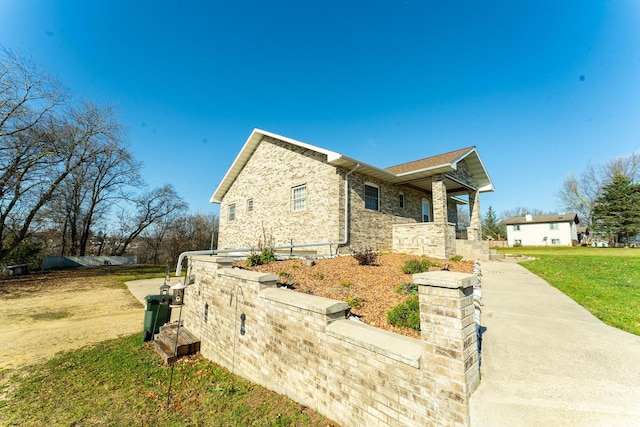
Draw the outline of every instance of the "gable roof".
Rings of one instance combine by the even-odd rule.
[[[563,214],[543,215],[530,216],[531,220],[527,220],[527,216],[521,216],[508,218],[503,222],[507,225],[518,224],[549,223],[566,222],[574,221],[577,225],[579,221],[577,214],[573,213],[561,213]]]
[[[210,199],[210,203],[220,203],[225,195],[264,137],[270,137],[326,155],[328,163],[350,170],[357,167],[358,172],[393,184],[411,184],[429,190],[425,183],[425,178],[442,173],[456,171],[458,162],[465,159],[470,170],[478,184],[478,191],[482,192],[493,191],[494,187],[479,156],[475,147],[471,147],[383,169],[349,157],[337,152],[319,147],[260,129],[254,129]],[[454,189],[457,185],[460,191],[465,186],[455,181],[449,180],[446,187]],[[457,195],[453,191],[451,195]]]

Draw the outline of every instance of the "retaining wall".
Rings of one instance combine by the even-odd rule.
[[[347,303],[278,288],[276,284],[277,276],[231,268],[231,258],[199,256],[190,259],[191,272],[195,277],[195,283],[186,289],[182,316],[185,327],[201,340],[201,352],[203,356],[250,380],[291,398],[344,425],[391,426],[424,425],[470,425],[469,398],[479,383],[478,360],[473,312],[473,275],[447,272],[431,272],[414,275],[414,282],[419,284],[422,339],[413,339],[348,319],[349,308]]]

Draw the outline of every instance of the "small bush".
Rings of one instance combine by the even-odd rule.
[[[247,266],[251,267],[270,263],[276,261],[276,257],[274,251],[270,248],[265,248],[259,253],[253,253],[249,255],[246,262]]]
[[[370,248],[354,253],[353,256],[358,262],[362,266],[366,266],[375,265],[377,258],[377,252]]]
[[[464,257],[460,255],[456,255],[451,257],[448,259],[451,261],[461,261],[463,258]]]
[[[320,280],[324,279],[324,274],[320,272],[315,272],[313,275],[314,279]]]
[[[393,325],[400,327],[407,327],[420,332],[420,322],[419,301],[417,296],[412,296],[400,304],[395,307],[387,313],[387,320]]]
[[[365,300],[363,298],[359,297],[349,297],[351,298],[347,298],[346,303],[352,308],[359,309],[363,307],[364,305]]]
[[[429,267],[436,265],[425,257],[423,257],[419,259],[413,259],[406,261],[403,267],[402,266],[402,271],[406,274],[415,274],[429,271]]]
[[[343,287],[349,287],[353,284],[351,282],[347,280],[342,280],[344,281],[341,281],[340,285]]]
[[[278,273],[279,277],[290,277],[290,274],[288,272],[284,271],[281,271]]]
[[[401,293],[405,292],[410,295],[414,295],[418,294],[418,284],[414,283],[404,283],[400,285],[399,285],[397,289],[397,293]]]

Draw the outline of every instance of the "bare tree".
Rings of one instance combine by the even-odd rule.
[[[109,213],[112,204],[126,197],[125,191],[127,187],[133,186],[142,181],[139,174],[140,164],[134,160],[130,152],[121,144],[119,136],[119,125],[113,121],[112,131],[104,142],[104,150],[89,162],[82,165],[68,177],[61,189],[61,197],[64,202],[61,207],[64,211],[65,225],[64,229],[68,233],[70,245],[70,254],[84,256],[85,254],[95,221],[102,219]],[[102,111],[107,117],[111,114],[108,108]]]
[[[123,255],[130,244],[148,227],[155,223],[173,215],[177,215],[186,211],[187,205],[179,196],[171,185],[167,184],[162,187],[154,189],[147,193],[141,194],[133,200],[135,207],[135,214],[129,214],[123,211],[120,216],[120,224],[117,242],[112,251],[113,255]]]
[[[104,117],[95,110],[80,106],[65,111],[65,116],[41,118],[38,123],[20,132],[0,138],[0,145],[3,152],[0,162],[0,179],[2,183],[0,198],[0,261],[26,238],[27,238],[42,218],[38,216],[59,190],[63,182],[73,173],[79,170],[85,164],[93,161],[105,152],[104,139],[108,137],[111,130],[111,123],[104,121]]]
[[[528,214],[531,215],[544,215],[547,213],[542,210],[537,208],[529,208],[520,206],[514,208],[503,211],[501,215],[502,220],[513,217],[518,217],[522,216],[523,217]]]
[[[582,224],[589,226],[593,225],[594,221],[593,211],[596,200],[600,195],[604,186],[611,183],[616,174],[621,174],[630,177],[633,182],[640,182],[640,152],[635,152],[629,155],[618,157],[602,164],[589,164],[578,178],[573,174],[569,174],[564,180],[560,189],[556,194],[562,209],[577,213]]]

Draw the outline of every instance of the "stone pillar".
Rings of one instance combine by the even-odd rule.
[[[433,222],[436,224],[446,224],[448,221],[447,198],[447,193],[445,185],[443,181],[443,175],[437,175],[432,177],[432,192],[433,214]]]
[[[470,240],[478,240],[478,241],[482,239],[482,227],[480,211],[480,206],[479,191],[473,191],[469,193],[469,205],[470,225],[467,229],[467,239]]]
[[[474,318],[473,291],[474,275],[444,271],[436,271],[413,275],[413,281],[419,285],[420,316],[422,345],[422,374],[426,380],[433,384],[435,400],[434,404],[436,424],[447,425],[470,425],[470,397],[480,383],[476,330]]]

